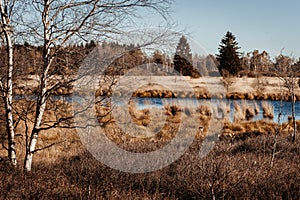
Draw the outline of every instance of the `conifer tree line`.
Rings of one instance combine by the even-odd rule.
[[[103,42],[102,44],[97,44],[93,41],[91,41],[86,43],[74,44],[62,48],[57,53],[53,62],[50,73],[52,75],[65,75],[76,74],[77,71],[85,57],[98,45],[98,48],[104,50],[108,47],[114,51],[114,48],[118,53],[118,49],[122,49],[125,53],[121,55],[117,55],[116,59],[109,65],[106,73],[116,75],[124,75],[126,71],[139,65],[154,64],[162,65],[170,69],[174,66],[170,56],[158,50],[154,51],[153,55],[148,55],[144,52],[141,49],[138,45],[133,44],[127,45],[114,42]],[[23,75],[34,75],[38,73],[39,67],[42,62],[42,58],[43,50],[41,46],[37,46],[31,45],[25,42],[23,45],[18,44],[14,46],[14,62],[17,67],[16,73],[20,76]],[[4,46],[0,46],[0,56],[1,60],[0,65],[0,70],[5,68],[7,61],[7,53]],[[151,66],[155,69],[155,65]]]
[[[239,52],[240,48],[235,36],[229,30],[222,39],[218,47],[219,53],[215,55],[211,54],[206,56],[195,54],[193,56],[187,40],[184,36],[180,38],[173,61],[174,69],[181,73],[182,75],[197,78],[201,76],[234,76],[238,77],[243,76],[253,77],[262,76],[278,76],[279,74],[286,73],[293,71],[295,76],[300,76],[300,58],[296,59],[286,55],[281,54],[272,59],[266,51],[259,52],[258,50],[254,50],[251,52],[245,53]]]
[[[269,55],[266,51],[260,52],[257,50],[255,50],[246,54],[239,51],[240,47],[238,45],[236,38],[229,30],[221,41],[219,47],[219,54],[216,55],[216,58],[218,69],[221,75],[226,76],[246,76],[251,77],[260,75],[269,76],[278,76],[278,75],[289,71],[293,71],[297,77],[300,75],[300,59],[296,60],[286,55],[281,54],[273,59]]]
[[[163,53],[159,50],[155,50],[151,55],[146,54],[139,46],[134,44],[126,45],[115,42],[104,42],[98,45],[103,47],[108,46],[112,49],[125,49],[126,53],[115,60],[111,65],[107,73],[118,75],[124,75],[126,71],[139,65],[152,63],[151,67],[155,70],[155,64],[159,64],[165,66],[166,71],[172,72],[175,70],[185,76],[189,76],[196,78],[203,76],[218,76],[218,71],[221,75],[257,77],[257,75],[262,76],[275,76],[278,71],[283,72],[288,70],[288,66],[300,76],[300,59],[296,60],[286,55],[281,54],[273,59],[269,55],[266,51],[259,52],[258,50],[246,53],[239,52],[239,47],[236,38],[231,32],[227,32],[220,42],[219,48],[219,54],[216,55],[210,54],[206,56],[193,54],[186,37],[182,36],[179,41],[173,56]],[[93,40],[89,42],[69,45],[60,49],[56,54],[50,73],[58,75],[71,74],[75,74],[81,63],[88,53],[92,51],[97,44]],[[42,62],[42,55],[43,51],[42,46],[35,46],[26,42],[23,44],[18,44],[14,45],[14,62],[17,67],[15,71],[15,75],[33,75],[37,73]],[[7,53],[4,45],[0,45],[0,70],[4,70],[7,63]]]

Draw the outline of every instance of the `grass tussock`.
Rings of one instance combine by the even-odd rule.
[[[266,118],[273,119],[274,117],[274,109],[271,103],[267,102],[268,101],[263,101],[262,104],[263,113],[263,117]]]
[[[218,106],[218,111],[222,113],[222,115],[226,115],[230,113],[230,104],[226,104],[225,102],[221,102]]]
[[[200,114],[200,115],[211,116],[212,112],[211,107],[211,105],[206,104],[208,105],[202,104],[198,107],[197,112],[201,113]]]
[[[242,107],[243,113],[245,116],[244,118],[247,120],[251,120],[256,114],[254,106],[250,105],[251,104],[244,102],[246,101],[242,101]]]
[[[182,108],[178,105],[167,105],[166,107],[165,105],[166,114],[170,116],[175,116],[179,113],[182,112]]]
[[[130,103],[129,106],[129,111],[130,115],[134,122],[135,123],[138,125],[146,126],[151,122],[150,115],[149,116],[150,112],[149,109],[145,109],[139,110],[136,105],[135,103]]]
[[[241,108],[240,104],[239,104],[236,102],[234,102],[234,117],[233,121],[235,122],[239,122],[245,120],[245,115],[242,108]]]
[[[258,115],[260,111],[260,109],[256,101],[254,101],[254,109],[255,115]]]

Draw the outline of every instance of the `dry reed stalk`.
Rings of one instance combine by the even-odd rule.
[[[211,116],[212,114],[212,107],[210,103],[208,102],[203,102],[205,103],[201,103],[201,105],[197,108],[197,112],[201,113],[200,114],[200,115]]]
[[[263,113],[263,117],[266,118],[273,119],[274,117],[274,110],[272,104],[266,101],[263,101],[262,104]]]
[[[254,106],[252,106],[248,103],[247,103],[244,101],[242,101],[242,107],[243,113],[246,119],[248,120],[252,119],[255,115],[255,111],[253,107]]]
[[[254,101],[254,107],[255,115],[259,115],[258,114],[260,111],[260,109],[256,101]]]
[[[244,115],[243,111],[240,106],[237,102],[234,102],[234,110],[235,108],[234,116],[234,120],[232,121],[237,122],[245,120],[245,113]]]

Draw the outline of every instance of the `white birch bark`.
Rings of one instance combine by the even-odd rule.
[[[5,85],[3,89],[4,89],[5,114],[6,116],[6,123],[8,138],[8,156],[10,160],[12,165],[15,166],[17,165],[16,151],[15,146],[15,140],[14,123],[12,110],[13,90],[13,79],[12,81],[13,73],[13,45],[11,36],[12,32],[9,15],[8,10],[8,1],[4,1],[4,2],[1,0],[0,2],[1,24],[2,22],[3,31],[5,38],[8,59],[6,83],[1,85]]]
[[[295,75],[294,72],[291,78],[292,78],[291,94],[292,96],[292,114],[293,124],[293,128],[292,141],[294,142],[296,141],[297,127],[295,117]]]
[[[42,18],[44,29],[44,36],[43,57],[43,61],[44,59],[42,74],[40,80],[40,89],[39,94],[37,100],[35,120],[33,129],[31,133],[29,144],[27,148],[25,162],[25,170],[29,172],[32,168],[33,156],[36,149],[36,145],[38,140],[38,136],[46,106],[47,100],[46,95],[48,83],[47,84],[48,73],[52,60],[51,56],[50,41],[50,35],[51,33],[49,28],[50,24],[49,19],[49,12],[51,0],[48,0],[44,2],[44,9],[42,14]]]
[[[81,1],[65,0],[61,1],[45,0],[41,1],[32,1],[34,10],[41,18],[42,24],[40,24],[40,19],[32,19],[32,23],[23,24],[28,28],[31,38],[33,33],[37,40],[43,42],[43,64],[40,76],[39,90],[36,103],[34,125],[29,137],[28,145],[26,147],[26,155],[24,163],[24,171],[31,171],[34,153],[37,151],[36,147],[40,130],[43,128],[43,117],[46,107],[49,89],[56,83],[46,81],[49,80],[49,70],[56,53],[58,52],[60,48],[67,44],[70,40],[84,38],[84,40],[94,37],[100,38],[105,37],[109,34],[123,33],[118,27],[121,22],[127,23],[125,16],[131,17],[135,17],[135,10],[139,7],[146,7],[155,11],[164,16],[168,9],[169,0],[145,0],[141,1],[131,0],[120,1],[110,0],[91,0]]]

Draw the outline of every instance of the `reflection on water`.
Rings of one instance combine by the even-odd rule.
[[[273,122],[278,122],[278,115],[281,109],[281,122],[286,121],[287,121],[289,115],[291,115],[292,111],[292,102],[290,101],[282,101],[282,107],[281,105],[281,101],[277,101],[265,100],[267,101],[259,100],[240,100],[214,99],[206,100],[203,99],[197,100],[196,104],[192,102],[196,100],[192,99],[194,100],[184,99],[178,99],[175,101],[190,101],[191,104],[197,106],[210,104],[212,107],[216,107],[220,106],[221,103],[226,103],[226,105],[230,106],[230,117],[231,121],[233,121],[234,111],[235,113],[234,104],[237,103],[242,106],[242,104],[246,104],[253,107],[254,108],[256,103],[259,108],[259,113],[252,118],[251,120],[258,120],[263,119],[263,113],[262,104],[263,102],[267,102],[271,104],[273,108],[274,114]],[[165,101],[170,104],[173,104],[174,99],[148,98],[137,98],[136,102],[139,109],[149,108],[154,107],[161,108],[165,107],[163,102]],[[296,102],[295,107],[296,120],[300,120],[300,102]]]
[[[210,99],[211,100],[202,99],[198,100],[194,99],[167,98],[136,98],[135,101],[138,109],[150,108],[153,107],[158,108],[162,108],[166,105],[170,105],[179,104],[181,105],[186,104],[190,107],[195,107],[195,109],[201,105],[205,105],[210,104],[212,108],[219,107],[221,103],[225,104],[229,106],[230,104],[230,118],[232,122],[235,111],[234,104],[237,103],[240,105],[245,104],[255,107],[256,103],[259,107],[259,113],[250,120],[258,120],[263,119],[263,114],[262,103],[267,102],[271,104],[273,108],[274,112],[274,116],[273,121],[278,123],[278,114],[281,109],[281,122],[287,121],[288,117],[292,112],[292,101],[283,101],[281,107],[281,101],[264,100],[246,100]],[[59,100],[71,103],[73,102],[80,103],[82,99],[82,97],[74,95],[54,95],[49,98],[54,101]],[[30,100],[36,100],[36,96],[32,95],[27,96],[18,95],[14,96],[15,100],[25,99]],[[300,103],[299,101],[295,103],[295,114],[296,120],[300,120]]]

